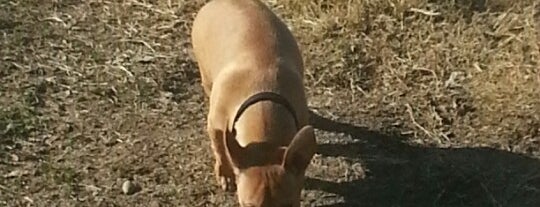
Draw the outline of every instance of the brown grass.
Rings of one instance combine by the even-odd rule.
[[[268,4],[284,19],[300,42],[306,64],[306,84],[312,110],[330,120],[362,126],[368,130],[346,124],[318,124],[317,134],[321,149],[308,173],[315,181],[308,182],[304,204],[310,206],[411,206],[537,206],[540,202],[540,70],[540,4],[533,0],[511,1],[373,0],[328,1],[324,0],[267,0]],[[93,0],[89,1],[56,0],[52,1],[0,1],[0,199],[0,206],[132,206],[179,206],[222,206],[234,203],[233,195],[221,192],[215,185],[211,171],[212,162],[208,141],[204,132],[206,107],[196,66],[190,55],[189,31],[194,14],[206,1]],[[131,178],[142,185],[143,190],[132,196],[123,195],[120,190],[121,182]]]

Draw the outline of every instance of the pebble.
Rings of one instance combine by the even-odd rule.
[[[161,206],[158,201],[153,201],[148,205],[151,207],[160,207]]]
[[[141,190],[141,186],[134,182],[127,180],[129,181],[125,181],[122,185],[122,189],[123,193],[127,195],[131,195],[136,193],[140,191]]]

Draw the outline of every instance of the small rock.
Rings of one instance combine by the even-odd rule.
[[[158,201],[153,201],[151,202],[150,202],[149,206],[152,207],[160,207],[161,206]]]
[[[13,154],[11,155],[10,155],[12,159],[13,162],[19,162],[20,160],[20,159],[17,155]]]
[[[134,182],[127,180],[129,181],[125,181],[122,185],[122,189],[123,193],[127,195],[131,195],[136,193],[140,191],[142,189],[141,186]]]
[[[85,190],[91,192],[93,196],[95,196],[99,195],[99,193],[101,190],[102,189],[98,187],[93,185],[83,185],[85,186]]]

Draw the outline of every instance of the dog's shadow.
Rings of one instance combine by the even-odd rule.
[[[312,125],[319,130],[340,133],[344,133],[362,141],[357,143],[344,145],[326,144],[319,145],[318,153],[324,156],[343,156],[361,160],[362,164],[370,173],[363,179],[338,183],[311,178],[307,178],[306,189],[319,190],[339,195],[344,198],[344,202],[325,206],[379,206],[383,207],[402,206],[540,206],[540,160],[508,152],[486,148],[458,148],[450,149],[418,147],[403,143],[399,137],[391,137],[349,124],[336,122],[320,116],[312,112]]]

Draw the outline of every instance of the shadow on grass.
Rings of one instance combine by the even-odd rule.
[[[365,179],[339,183],[310,178],[306,181],[306,189],[316,189],[344,196],[344,203],[331,205],[335,207],[342,206],[379,206],[383,207],[400,206],[540,206],[540,161],[532,158],[503,151],[486,148],[468,148],[450,149],[417,147],[402,143],[398,137],[391,137],[359,127],[345,123],[336,122],[312,113],[312,123],[318,130],[348,134],[355,139],[361,139],[365,142],[345,145],[325,144],[320,145],[318,152],[324,156],[342,156],[361,159],[363,164],[370,173]]]

